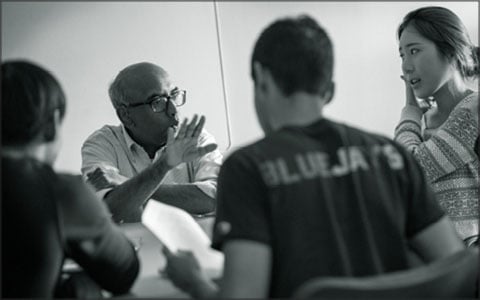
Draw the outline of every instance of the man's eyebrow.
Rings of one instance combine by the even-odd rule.
[[[150,99],[149,100],[155,97],[167,97],[173,93],[177,92],[178,90],[179,92],[179,88],[177,86],[173,88],[170,92],[171,93],[165,92],[161,93],[161,94],[157,93],[153,93],[146,99]]]
[[[161,96],[159,97],[163,96],[165,96],[157,93],[152,93],[147,99],[149,100],[155,97]]]
[[[412,46],[421,45],[421,43],[417,42],[411,42],[413,43],[409,43],[405,45],[405,48],[408,48]],[[402,49],[402,47],[399,47],[399,51],[403,50]]]

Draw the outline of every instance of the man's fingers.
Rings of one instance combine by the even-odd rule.
[[[204,126],[206,120],[204,115],[199,118],[197,114],[194,114],[194,115],[191,121],[189,123],[187,118],[185,118],[180,126],[176,137],[179,139],[193,137],[199,136]]]
[[[87,180],[92,182],[102,180],[100,179],[104,179],[104,178],[101,174],[91,174],[87,176]]]
[[[196,126],[192,134],[192,136],[199,136],[202,130],[206,120],[205,116],[202,115],[200,118],[199,122]]]
[[[184,138],[187,128],[187,126],[188,118],[185,118],[182,122],[180,126],[176,137],[179,138]]]
[[[90,177],[98,175],[102,171],[100,167],[96,167],[98,168],[95,168],[95,170],[88,173],[87,172],[87,177]]]
[[[217,144],[209,144],[207,145],[202,147],[198,147],[194,150],[192,150],[193,156],[195,156],[195,158],[201,157],[204,155],[213,151],[218,148]]]
[[[201,151],[203,152],[202,155],[206,154],[213,151],[217,149],[218,145],[216,144],[208,144],[208,145],[201,147]]]
[[[89,182],[94,185],[98,185],[98,184],[102,183],[102,181],[104,182],[103,178],[99,177],[91,177],[93,178],[88,178],[88,182]]]
[[[93,172],[90,172],[92,173],[88,173],[87,176],[86,174],[87,180],[91,180],[96,178],[97,177],[99,176]]]
[[[185,132],[185,137],[191,137],[195,131],[197,121],[198,117],[198,115],[196,114],[194,114],[194,118],[193,116],[192,120],[187,127],[186,134]]]

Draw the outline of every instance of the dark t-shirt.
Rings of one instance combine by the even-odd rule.
[[[288,127],[271,134],[265,138],[232,154],[224,163],[220,171],[217,195],[218,201],[217,214],[212,247],[219,249],[229,240],[242,239],[265,243],[271,248],[273,262],[271,272],[270,297],[289,297],[302,283],[311,278],[321,276],[360,276],[378,274],[407,268],[407,239],[441,218],[444,214],[426,183],[423,172],[411,155],[389,139],[327,120],[323,119],[305,127]]]
[[[132,245],[112,222],[105,206],[83,182],[80,176],[58,175],[48,166],[32,159],[17,159],[2,157],[2,175],[2,297],[38,297],[51,298],[58,283],[65,255],[70,257],[78,263],[86,273],[103,288],[115,293],[125,293],[132,285],[139,271],[139,262]]]

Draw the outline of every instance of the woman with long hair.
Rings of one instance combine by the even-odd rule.
[[[395,130],[395,140],[410,150],[420,163],[437,196],[438,201],[451,218],[460,236],[468,245],[478,238],[479,212],[479,194],[478,121],[478,91],[474,91],[468,87],[469,80],[478,78],[479,48],[473,45],[464,25],[458,16],[448,9],[441,7],[424,7],[407,13],[397,31],[403,73],[402,77],[406,88],[406,104],[401,113],[401,119]]]

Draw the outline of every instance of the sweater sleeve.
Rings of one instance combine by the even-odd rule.
[[[423,168],[430,182],[434,182],[440,178],[460,168],[475,159],[474,145],[478,136],[478,100],[476,95],[462,100],[452,112],[446,121],[428,141],[423,141],[421,130],[421,118],[422,114],[420,109],[413,106],[407,106],[402,110],[401,119],[395,130],[395,140],[402,145],[413,154]]]

